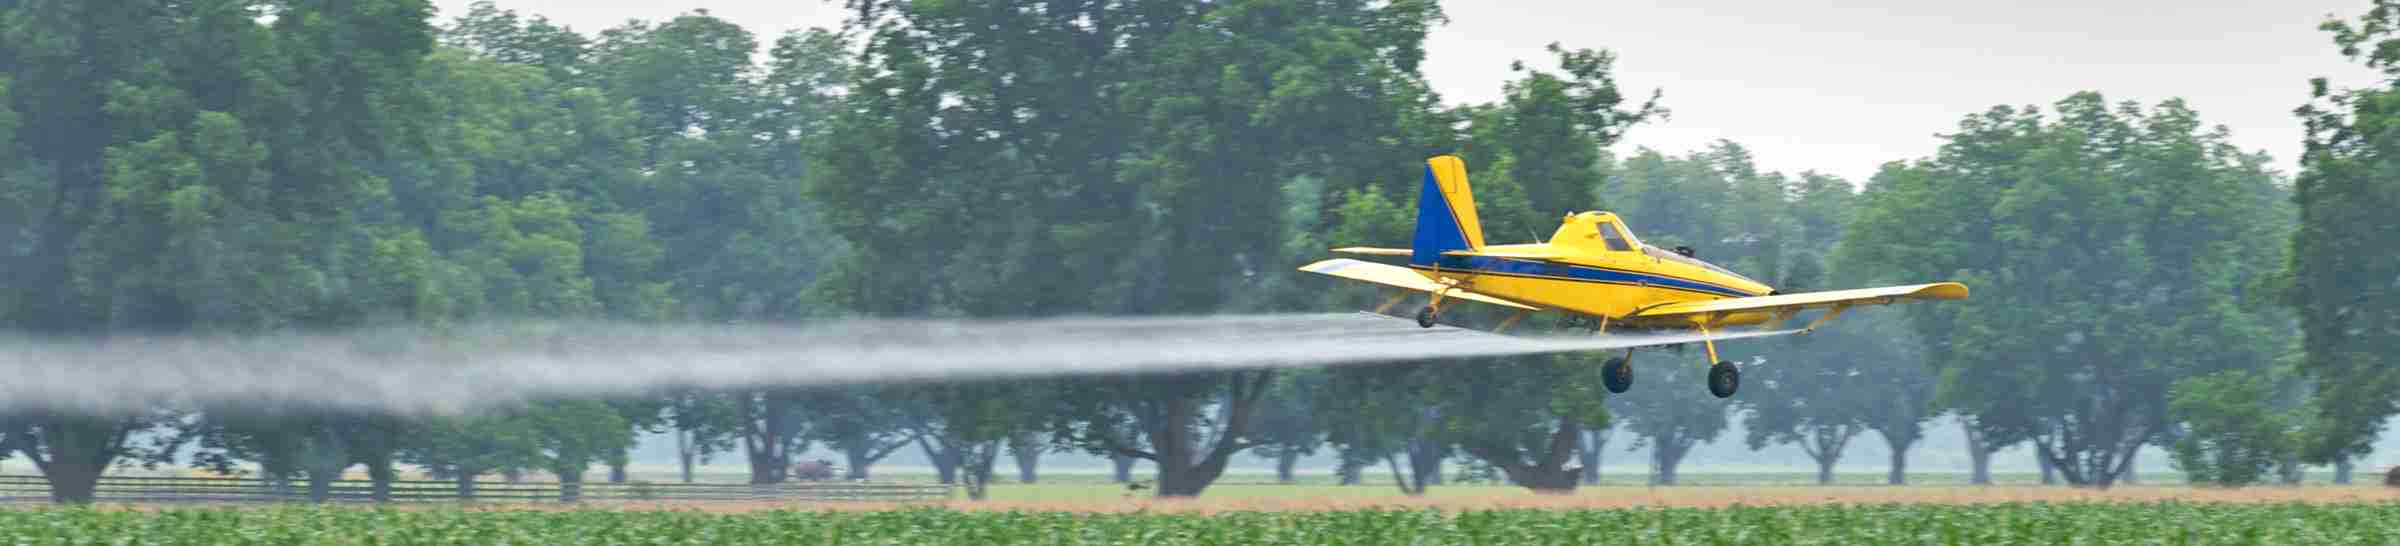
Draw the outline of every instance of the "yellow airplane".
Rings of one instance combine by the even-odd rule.
[[[1768,285],[1695,258],[1689,247],[1666,250],[1642,243],[1613,212],[1570,213],[1546,243],[1486,245],[1462,161],[1452,155],[1430,158],[1421,188],[1412,249],[1349,247],[1331,249],[1338,253],[1409,258],[1404,266],[1349,259],[1327,259],[1299,268],[1303,271],[1407,289],[1375,310],[1381,314],[1416,292],[1430,295],[1414,319],[1421,327],[1432,328],[1447,301],[1464,300],[1518,309],[1496,329],[1503,330],[1529,313],[1555,310],[1589,322],[1597,335],[1613,326],[1644,330],[1697,330],[1707,348],[1709,392],[1720,398],[1730,397],[1739,387],[1739,367],[1718,359],[1713,336],[1730,326],[1759,325],[1770,328],[1810,309],[1830,309],[1797,331],[1811,331],[1851,307],[1933,299],[1952,300],[1968,297],[1966,285],[1950,282],[1791,294],[1781,294]],[[1603,365],[1603,383],[1612,392],[1623,393],[1632,385],[1631,348],[1621,358],[1612,358]]]

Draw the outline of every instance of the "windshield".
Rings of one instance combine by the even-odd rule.
[[[1645,254],[1662,259],[1700,267],[1711,271],[1754,283],[1759,282],[1745,276],[1703,261],[1645,244],[1641,247]]]

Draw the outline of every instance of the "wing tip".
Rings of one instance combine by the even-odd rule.
[[[1910,295],[1930,299],[1957,300],[1969,297],[1969,289],[1967,285],[1957,282],[1940,282],[1925,285]]]

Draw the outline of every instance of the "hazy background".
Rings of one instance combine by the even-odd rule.
[[[2278,171],[2295,172],[2302,127],[2290,112],[2308,99],[2308,78],[2328,77],[2341,86],[2368,82],[2374,73],[2340,57],[2318,25],[2333,13],[2356,13],[2368,4],[2359,0],[2297,0],[2281,2],[2135,0],[2107,2],[2048,0],[2002,2],[1865,0],[1758,2],[1715,0],[1589,2],[1520,0],[1505,2],[1444,2],[1450,22],[1430,35],[1425,75],[1452,104],[1496,101],[1516,59],[1546,62],[1545,44],[1608,49],[1620,55],[1616,74],[1630,92],[1661,89],[1672,119],[1634,128],[1614,149],[1654,148],[1671,153],[1693,152],[1722,137],[1746,144],[1762,168],[1792,172],[1818,170],[1862,182],[1884,161],[1930,155],[1938,144],[1935,134],[1955,127],[1960,117],[1989,107],[2098,89],[2114,101],[2184,98],[2209,121],[2229,126],[2237,146],[2270,154]],[[741,25],[767,40],[790,29],[839,26],[845,14],[839,1],[494,0],[499,7],[544,16],[587,35],[635,19],[660,20],[700,8]],[[1742,445],[1739,419],[1719,441],[1694,450],[1687,471],[1741,470],[1756,464],[1803,470],[1810,464],[1794,445],[1777,445],[1754,453]],[[1943,418],[1912,457],[1918,470],[1965,470],[1960,430]],[[1840,466],[1853,471],[1879,471],[1885,463],[1884,445],[1869,433],[1855,442]],[[671,438],[647,435],[632,455],[638,463],[673,464]],[[1610,471],[1642,469],[1647,451],[1624,452],[1632,437],[1621,434],[1605,458]],[[1061,453],[1044,459],[1044,469],[1105,471],[1104,459]],[[2033,471],[2024,445],[1995,456],[1995,471]],[[924,458],[912,447],[878,466],[889,470],[923,468]],[[436,0],[441,22],[462,12],[472,0]],[[2393,463],[2389,445],[2359,462],[2377,469]],[[2165,471],[2163,453],[2147,448],[2144,469]],[[1323,473],[1332,463],[1328,450],[1302,466]],[[1269,460],[1243,455],[1237,465],[1265,471]],[[740,471],[738,455],[714,462],[721,471]]]
[[[1758,2],[1725,0],[1583,2],[1547,0],[1514,0],[1507,2],[1443,2],[1451,22],[1429,36],[1426,75],[1449,103],[1496,101],[1512,60],[1546,61],[1546,43],[1617,51],[1619,79],[1629,90],[1663,89],[1671,120],[1635,128],[1615,149],[1649,147],[1672,153],[1689,152],[1723,137],[1748,145],[1762,168],[1796,173],[1812,169],[1863,182],[1883,161],[1929,155],[1938,144],[1932,135],[1954,127],[1961,116],[1999,104],[2063,97],[2080,90],[2100,90],[2114,101],[2184,97],[2208,120],[2229,126],[2242,149],[2269,152],[2279,170],[2294,172],[2302,128],[2290,111],[2307,100],[2308,78],[2324,76],[2339,84],[2365,82],[2373,73],[2340,57],[2317,25],[2334,13],[2354,14],[2368,6],[2360,0],[2293,0],[2280,2],[2131,0],[2103,2],[2048,0],[2001,2],[1871,0]],[[844,14],[839,1],[495,0],[499,7],[542,16],[588,34],[634,19],[659,20],[702,8],[768,38],[792,29],[839,26]],[[463,12],[472,0],[435,0],[442,21]]]

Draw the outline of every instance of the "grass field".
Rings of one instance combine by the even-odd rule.
[[[2121,486],[2104,491],[2051,486],[1678,486],[1674,487],[1604,486],[1579,488],[1573,495],[1542,495],[1514,486],[1476,485],[1433,487],[1424,498],[1403,497],[1392,487],[1313,485],[1222,485],[1210,487],[1199,499],[1163,500],[1114,486],[1073,484],[993,485],[988,504],[1000,507],[1100,511],[1221,507],[1281,510],[1394,506],[1463,508],[1482,507],[1545,507],[1572,508],[1660,506],[1699,507],[1841,503],[1929,503],[1962,504],[2018,502],[2132,502],[2174,500],[2205,502],[2314,502],[2321,503],[2400,502],[2400,491],[2378,486],[2258,487],[2228,490],[2179,486]]]
[[[1549,510],[1522,508],[1449,510],[1392,508],[1336,511],[1229,511],[1212,514],[1140,513],[1099,514],[1051,511],[958,511],[928,508],[871,511],[760,511],[729,515],[704,511],[521,510],[213,509],[124,510],[86,509],[0,510],[0,544],[1163,544],[1846,544],[2400,544],[2400,503],[2218,503],[2169,501],[2144,503],[1870,504]]]

